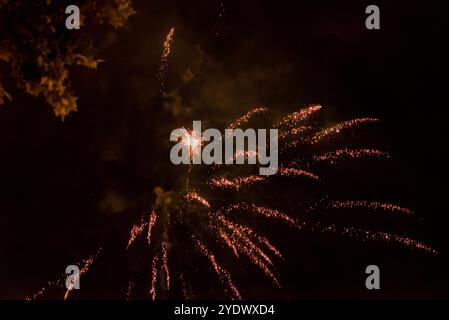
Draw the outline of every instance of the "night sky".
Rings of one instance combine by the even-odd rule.
[[[356,117],[376,117],[383,121],[371,130],[361,130],[360,136],[370,144],[388,149],[392,157],[386,161],[351,162],[332,173],[328,186],[330,194],[390,202],[413,210],[416,216],[387,218],[359,210],[354,217],[335,218],[343,223],[353,218],[372,229],[386,229],[425,242],[439,251],[438,256],[382,242],[366,242],[337,235],[296,231],[273,227],[272,237],[285,256],[277,266],[284,288],[276,290],[266,278],[251,276],[251,270],[237,269],[236,282],[240,283],[245,297],[262,299],[343,298],[370,299],[449,298],[448,256],[447,151],[449,25],[447,20],[448,6],[429,2],[414,6],[405,1],[310,1],[226,0],[158,1],[134,0],[136,14],[118,31],[105,26],[93,26],[75,32],[90,32],[98,57],[105,60],[96,71],[74,66],[71,71],[79,109],[61,122],[42,98],[32,97],[15,88],[6,64],[0,63],[2,79],[14,99],[0,107],[0,299],[23,299],[63,273],[67,265],[76,263],[103,247],[101,256],[82,280],[82,289],[72,295],[76,299],[123,299],[135,262],[150,266],[151,258],[125,249],[131,227],[154,202],[153,189],[158,185],[168,190],[176,185],[175,170],[169,169],[169,134],[175,128],[191,125],[192,120],[205,120],[220,125],[248,111],[252,106],[264,105],[280,113],[296,111],[300,107],[314,103],[323,105],[322,121],[327,124]],[[166,83],[170,98],[161,98],[158,71],[164,38],[172,26],[176,28]],[[370,264],[379,265],[381,272],[381,291],[368,291],[365,287],[365,267]],[[365,7],[374,3],[381,8],[381,30],[365,29]],[[192,278],[200,288],[199,298],[221,298],[212,285],[199,273]],[[286,183],[280,191],[295,198],[298,190]],[[62,299],[64,290],[50,290],[45,299]]]

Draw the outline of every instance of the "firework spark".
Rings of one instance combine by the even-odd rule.
[[[151,241],[152,231],[155,224],[157,220],[158,216],[155,210],[154,209],[151,213],[148,225],[148,230],[147,237],[148,245],[151,245]]]
[[[338,135],[343,131],[365,123],[375,123],[380,120],[373,118],[359,118],[341,122],[327,128],[315,124],[311,118],[323,108],[319,105],[312,105],[273,121],[273,128],[278,129],[282,152],[305,146],[313,149],[302,148],[300,158],[288,158],[285,163],[280,162],[277,174],[269,176],[252,175],[252,171],[234,170],[232,166],[217,165],[211,170],[193,169],[189,166],[184,177],[179,178],[184,184],[169,192],[158,191],[155,203],[149,217],[144,216],[139,224],[135,224],[131,229],[127,249],[147,230],[147,243],[152,254],[149,284],[149,296],[154,301],[158,296],[157,288],[165,288],[166,292],[176,289],[175,279],[179,279],[182,296],[188,300],[190,296],[182,268],[170,268],[170,264],[182,259],[172,259],[173,255],[192,254],[191,246],[204,255],[228,294],[234,299],[242,299],[241,295],[228,270],[220,262],[222,252],[212,250],[213,245],[206,245],[205,239],[214,239],[224,250],[228,250],[238,259],[247,259],[261,270],[277,287],[281,286],[275,271],[275,260],[284,257],[268,237],[260,236],[256,217],[280,221],[297,230],[305,230],[322,233],[333,233],[364,241],[379,241],[436,254],[436,250],[430,246],[411,238],[383,231],[366,230],[356,227],[340,226],[336,223],[325,225],[318,221],[304,221],[301,213],[277,208],[275,203],[261,205],[256,204],[265,194],[254,188],[243,188],[256,185],[277,187],[280,179],[294,178],[295,183],[310,183],[311,179],[316,184],[325,183],[320,177],[320,169],[314,167],[320,162],[327,162],[333,165],[338,161],[368,157],[388,158],[388,153],[382,150],[369,148],[357,149],[344,148],[317,155],[316,150],[325,139]],[[407,215],[411,215],[413,211],[395,205],[373,201],[328,201],[329,195],[325,192],[306,204],[311,208],[303,212],[313,211],[322,206],[323,202],[327,201],[326,209],[349,209],[362,208],[370,210],[380,210]],[[165,38],[158,76],[161,84],[162,96],[166,91],[166,77],[175,31],[172,27]],[[188,147],[190,158],[201,154],[202,142],[202,133],[183,128],[179,137],[182,145]],[[226,128],[235,129],[245,126],[258,115],[268,113],[269,109],[257,106],[235,120]],[[297,198],[282,194],[281,188],[277,194],[282,207],[298,208]],[[231,159],[257,157],[257,151],[235,152]],[[228,191],[221,197],[206,199],[208,195],[228,190],[238,191],[230,195]],[[86,273],[92,264],[94,256],[85,261],[80,274]],[[170,237],[182,233],[188,235],[187,240],[179,241]],[[134,278],[129,283],[126,297],[129,298],[134,284]],[[62,278],[47,284],[51,286],[62,285]],[[45,293],[45,286],[32,299]],[[64,299],[68,298],[73,286],[66,291]],[[309,179],[295,179],[302,176]]]
[[[217,179],[213,177],[208,183],[212,188],[225,189],[229,189],[237,191],[244,186],[250,186],[258,183],[267,181],[268,178],[265,176],[251,175],[252,176],[239,177],[232,179],[221,178]],[[293,168],[287,168],[281,167],[276,174],[270,177],[280,176],[293,177],[304,176],[313,179],[317,180],[320,178],[314,174],[304,170]]]
[[[263,107],[256,107],[247,112],[246,114],[237,119],[231,124],[227,127],[230,129],[234,129],[239,128],[244,124],[248,122],[251,118],[257,114],[264,113],[265,113],[269,110]]]
[[[295,112],[288,115],[278,122],[275,127],[288,126],[290,127],[295,126],[302,122],[306,120],[323,107],[319,105],[313,105]]]
[[[358,208],[365,208],[377,210],[382,210],[389,211],[395,213],[399,213],[407,215],[412,215],[413,213],[412,211],[406,208],[400,207],[399,206],[387,203],[382,203],[374,201],[332,201],[328,206],[328,208],[338,209],[347,208],[351,209]]]
[[[129,249],[130,245],[136,240],[138,236],[140,236],[143,232],[148,223],[143,221],[138,225],[134,224],[130,232],[130,237],[127,245],[127,249]]]
[[[157,269],[158,257],[157,255],[153,257],[152,264],[152,268],[151,277],[152,275],[151,281],[150,296],[152,300],[155,300],[156,298],[156,290],[157,276],[158,274]]]
[[[192,243],[182,243],[183,246],[192,245],[206,257],[212,269],[225,288],[225,292],[235,299],[242,299],[241,295],[228,270],[218,263],[221,253],[212,250],[202,239],[215,238],[223,250],[229,250],[236,259],[246,259],[261,270],[278,288],[281,284],[275,271],[275,259],[283,258],[282,254],[267,237],[261,236],[257,230],[257,217],[285,222],[294,229],[322,233],[332,233],[356,239],[360,241],[376,241],[437,254],[436,250],[424,243],[411,238],[383,231],[367,230],[353,226],[339,226],[336,222],[325,225],[319,221],[306,221],[299,218],[305,215],[264,205],[242,201],[240,194],[251,197],[260,193],[256,188],[243,188],[257,185],[262,187],[280,182],[275,178],[290,179],[300,177],[307,177],[295,182],[312,180],[319,184],[323,182],[319,175],[319,168],[313,167],[320,162],[327,162],[332,165],[347,158],[352,159],[360,159],[364,157],[388,157],[388,152],[371,148],[355,149],[343,148],[321,154],[305,153],[294,160],[287,160],[287,164],[280,163],[277,173],[269,177],[242,173],[234,174],[231,166],[216,166],[211,170],[201,171],[201,166],[194,170],[189,166],[186,173],[185,186],[177,192],[158,192],[154,207],[149,216],[143,216],[140,223],[133,226],[131,230],[127,248],[138,238],[143,236],[148,227],[147,242],[153,253],[149,294],[151,300],[158,298],[157,288],[164,288],[166,293],[179,287],[180,293],[185,299],[192,297],[187,290],[188,285],[183,273],[176,274],[176,268],[171,269],[170,263],[177,260],[169,258],[171,254],[185,254],[192,251],[174,245],[172,227],[182,226],[190,237]],[[363,118],[342,122],[326,129],[305,123],[311,116],[321,109],[321,106],[311,106],[286,116],[275,124],[279,127],[281,140],[287,147],[309,144],[319,145],[322,140],[359,124],[377,122],[375,118]],[[337,210],[363,208],[367,210],[379,210],[411,216],[412,211],[392,204],[361,200],[350,200],[328,201],[329,195],[324,192],[304,212],[315,211],[320,208]],[[200,152],[202,141],[201,133],[183,129],[179,138],[182,144],[188,147],[191,158]],[[255,115],[269,111],[264,108],[257,108],[250,111],[235,121],[228,127],[235,128],[249,122]],[[223,196],[218,204],[204,195],[227,190],[239,191],[232,195]],[[281,193],[280,198],[283,205],[289,204],[295,208],[295,199],[284,199]],[[126,297],[129,298],[135,281],[130,281]],[[81,271],[85,273],[93,261],[89,261]],[[178,287],[170,282],[174,279],[180,281]],[[34,298],[44,293],[45,289],[41,289]],[[314,219],[313,215],[308,215],[308,219]],[[158,232],[153,234],[154,228],[158,228]],[[307,165],[307,171],[300,168]],[[215,211],[210,208],[221,208]],[[71,290],[67,290],[67,297]]]
[[[294,177],[303,176],[316,180],[320,179],[319,178],[318,176],[314,174],[304,170],[293,168],[288,168],[280,167],[277,174],[282,175],[280,176]]]
[[[71,282],[66,291],[64,295],[64,300],[68,299],[69,295],[74,288],[74,286],[81,276],[82,275],[88,272],[95,259],[97,259],[102,250],[102,247],[100,247],[95,254],[90,255],[90,256],[75,265],[82,265],[81,269],[78,275],[74,277],[74,281]],[[58,287],[63,287],[66,283],[67,275],[63,273],[60,277],[55,280],[46,282],[48,283],[39,290],[31,296],[26,297],[25,300],[36,300],[51,288]]]
[[[277,219],[285,221],[295,225],[296,221],[286,214],[278,210],[264,207],[253,204],[249,204],[242,202],[243,203],[233,204],[228,207],[223,209],[223,213],[229,214],[233,212],[248,212],[257,214],[264,217]]]
[[[163,52],[161,58],[160,66],[158,75],[161,85],[161,94],[164,95],[166,90],[165,85],[165,78],[167,73],[169,61],[169,58],[174,37],[175,32],[175,28],[171,28],[163,44]]]
[[[279,135],[279,139],[281,139],[290,138],[307,132],[308,131],[312,130],[314,128],[311,126],[302,126],[298,127],[292,128],[286,131],[281,131]]]
[[[260,176],[252,175],[250,176],[244,177],[240,177],[233,179],[220,178],[218,179],[213,178],[209,181],[209,185],[213,188],[226,189],[232,189],[238,191],[242,186],[246,186],[254,184],[258,182],[262,182],[266,180],[266,176]]]
[[[185,196],[185,197],[188,202],[196,202],[208,208],[210,208],[211,207],[209,202],[197,193],[193,191],[189,193]]]
[[[315,144],[328,137],[332,135],[339,134],[342,130],[354,127],[354,126],[359,125],[363,123],[375,123],[380,121],[379,119],[373,118],[357,118],[352,120],[344,121],[328,128],[322,130],[318,132],[310,138],[309,142]]]
[[[420,250],[425,251],[432,254],[438,254],[438,251],[427,245],[423,243],[410,238],[391,233],[383,232],[378,232],[350,227],[347,227],[342,229],[341,233],[350,235],[352,237],[359,239],[371,241],[379,241],[395,243],[410,248],[414,248]]]
[[[192,238],[204,256],[207,257],[213,268],[216,273],[224,284],[226,284],[228,288],[231,292],[233,298],[236,299],[241,300],[241,296],[237,288],[234,284],[230,275],[228,271],[219,265],[216,261],[215,257],[200,240],[196,239],[192,234]]]
[[[181,273],[179,277],[179,279],[181,283],[182,288],[183,296],[185,300],[191,300],[191,296],[189,295],[187,291],[187,286],[184,277],[183,273]]]
[[[345,148],[346,149],[341,149],[319,155],[313,156],[312,160],[319,161],[329,161],[333,163],[344,158],[351,158],[356,159],[361,158],[366,156],[371,157],[388,158],[389,156],[388,152],[376,149],[359,149],[357,150]]]
[[[280,283],[268,265],[272,266],[273,262],[263,250],[252,240],[255,239],[262,242],[262,239],[250,228],[231,222],[221,215],[217,215],[217,219],[231,232],[230,236],[225,233],[219,236],[229,239],[230,244],[230,248],[244,254],[251,260],[253,264],[258,266],[278,287],[280,287]],[[271,244],[269,245],[277,251],[277,250]],[[223,233],[223,229],[219,230]]]
[[[127,290],[126,295],[126,300],[130,300],[132,291],[133,291],[135,285],[135,281],[133,277],[130,281],[129,281]]]
[[[82,261],[83,265],[78,275],[75,276],[70,284],[67,289],[64,296],[64,300],[68,299],[70,294],[74,288],[76,284],[80,279],[80,277],[84,274],[88,272],[94,261],[98,256],[102,249],[102,247],[100,247],[96,254],[92,255],[88,258]]]
[[[168,291],[169,289],[170,291],[170,274],[168,265],[167,248],[167,241],[163,241],[162,244],[161,250],[162,262],[162,270],[165,274],[166,287]]]

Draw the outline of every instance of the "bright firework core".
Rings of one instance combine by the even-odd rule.
[[[197,131],[193,130],[190,130],[183,128],[184,133],[181,139],[181,144],[188,147],[189,149],[189,154],[192,159],[195,154],[200,154],[201,152],[202,140],[201,133]]]
[[[205,164],[209,165],[214,164],[245,164],[245,160],[249,164],[254,164],[267,165],[267,167],[260,167],[258,172],[262,175],[272,175],[276,173],[278,168],[278,129],[247,129],[244,131],[241,129],[225,129],[224,135],[217,129],[209,128],[203,132],[201,128],[201,121],[193,121],[193,129],[180,128],[173,130],[170,136],[170,141],[176,142],[170,152],[170,158],[172,163],[176,165],[183,164]],[[203,140],[208,142],[203,149]],[[269,148],[267,145],[267,139],[269,142]]]

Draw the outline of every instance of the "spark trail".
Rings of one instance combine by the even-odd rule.
[[[161,93],[163,96],[166,92],[166,85],[165,85],[167,70],[168,72],[169,57],[172,50],[172,45],[174,37],[175,32],[175,28],[173,27],[172,27],[167,35],[165,40],[163,44],[163,50],[161,58],[159,71],[158,74],[161,86]]]

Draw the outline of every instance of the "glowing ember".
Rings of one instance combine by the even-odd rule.
[[[408,215],[414,214],[411,210],[394,205],[386,203],[382,203],[374,201],[334,201],[329,204],[329,207],[337,209],[346,208],[352,209],[355,208],[366,208],[370,209],[379,210],[377,209],[388,211],[400,213]]]
[[[254,115],[267,112],[268,111],[267,109],[262,107],[258,107],[251,110],[241,117],[236,120],[231,124],[227,127],[230,129],[233,129],[238,128],[243,124],[248,122]]]
[[[319,161],[329,161],[334,164],[338,160],[340,160],[345,157],[356,159],[366,156],[373,157],[383,157],[387,158],[389,156],[387,152],[381,150],[375,149],[360,149],[356,150],[352,149],[340,149],[335,151],[326,153],[321,155],[314,156],[312,160]]]
[[[279,122],[276,125],[276,127],[285,126],[283,125],[290,126],[294,126],[301,122],[306,120],[307,119],[322,108],[320,105],[313,105],[306,108],[300,110],[296,112],[290,114],[285,117]]]
[[[208,208],[210,208],[210,205],[208,201],[199,195],[195,192],[189,192],[185,197],[188,202],[196,202]]]
[[[220,266],[216,261],[215,256],[209,252],[209,251],[205,245],[193,236],[192,237],[192,238],[204,256],[206,256],[210,262],[214,270],[219,277],[223,283],[227,284],[227,285],[231,292],[234,299],[238,299],[241,300],[241,296],[238,290],[234,284],[230,275],[228,271]]]
[[[171,52],[171,48],[174,36],[175,30],[175,28],[171,28],[163,44],[163,52],[161,57],[161,61],[159,71],[159,79],[161,83],[161,93],[165,95],[165,76],[167,72],[169,60],[168,59]]]

